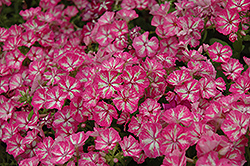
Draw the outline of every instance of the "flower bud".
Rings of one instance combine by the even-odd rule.
[[[243,36],[246,36],[246,33],[242,30],[240,30],[240,34]]]
[[[119,160],[116,158],[114,158],[113,161],[115,163],[117,163]]]
[[[235,42],[236,41],[238,36],[236,34],[232,33],[229,35],[229,39],[231,42]]]

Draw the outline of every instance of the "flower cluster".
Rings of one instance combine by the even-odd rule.
[[[148,0],[96,0],[92,1],[82,0],[72,0],[68,7],[58,0],[40,0],[38,7],[23,10],[19,13],[25,21],[23,24],[13,25],[9,28],[0,27],[0,138],[7,146],[6,151],[13,156],[19,165],[83,165],[113,165],[117,163],[126,165],[130,158],[139,165],[149,158],[162,158],[162,166],[186,165],[188,161],[196,165],[239,166],[246,162],[244,147],[248,146],[250,119],[250,58],[246,57],[241,61],[237,57],[244,48],[242,43],[249,38],[250,4],[249,0],[179,0],[175,2]],[[155,31],[146,30],[134,24],[144,10],[152,18],[150,22]],[[215,31],[228,39],[228,43],[220,40],[205,43],[209,31]],[[78,18],[85,24],[80,28],[73,22]],[[0,5],[11,5],[9,0],[0,0]],[[187,152],[193,149],[195,156],[188,156]]]

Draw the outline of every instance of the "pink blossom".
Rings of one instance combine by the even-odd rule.
[[[14,69],[18,69],[18,71],[21,67],[23,60],[24,62],[25,56],[18,50],[20,49],[16,49],[12,51],[11,51],[6,54],[6,58],[5,56],[7,66]]]
[[[52,158],[49,160],[54,164],[63,164],[69,160],[73,155],[75,150],[74,151],[74,147],[72,143],[68,140],[63,140],[65,141],[59,141],[54,143],[53,148],[51,150]]]
[[[183,100],[187,99],[188,100],[192,102],[194,102],[198,100],[200,93],[200,84],[197,80],[193,79],[193,80],[186,82],[182,85],[178,86],[176,86],[175,91],[181,98]]]
[[[165,157],[163,161],[163,164],[160,166],[179,166],[186,165],[186,163],[187,159],[186,161],[185,151],[182,151],[182,152],[177,149],[175,150],[171,153],[168,153]]]
[[[168,109],[164,112],[163,111],[162,118],[162,119],[168,123],[169,124],[173,124],[171,123],[177,124],[181,124],[185,126],[189,126],[191,122],[193,119],[193,117],[191,113],[187,107],[183,105],[178,105],[178,106],[174,108]]]
[[[57,109],[61,110],[63,103],[64,105],[64,100],[66,99],[67,95],[67,93],[63,91],[57,86],[54,87],[48,90],[47,95],[46,101],[44,107],[48,109],[56,108]]]
[[[229,112],[230,113],[226,115],[226,119],[225,120],[222,124],[221,128],[226,135],[227,135],[230,140],[235,141],[239,139],[240,137],[246,133],[249,123],[249,116],[244,113],[234,110],[233,110]]]
[[[227,46],[224,46],[221,44],[217,42],[215,42],[215,43],[207,48],[209,53],[210,58],[214,61],[217,62],[219,62],[226,63],[232,55],[232,51],[230,47],[226,45]]]
[[[161,134],[163,139],[160,148],[162,154],[166,155],[173,152],[175,150],[185,151],[190,145],[189,130],[185,131],[186,129],[178,124],[169,124],[168,126],[163,129]]]
[[[2,119],[6,121],[10,118],[11,118],[12,115],[15,107],[14,106],[13,104],[8,102],[4,102],[3,104],[0,104],[0,119]]]
[[[116,143],[117,143],[122,140],[121,139],[118,132],[114,129],[112,128],[106,128],[108,129],[104,129],[99,132],[99,135],[95,141],[95,148],[98,150],[108,150],[108,149],[112,150],[116,145]]]
[[[136,135],[137,136],[139,136],[141,134],[142,130],[142,128],[143,124],[148,123],[148,118],[144,116],[141,114],[137,114],[136,116],[132,116],[131,120],[128,126],[129,127],[128,131]]]
[[[149,81],[147,77],[145,76],[147,75],[145,71],[139,66],[135,66],[131,67],[129,66],[127,67],[126,67],[121,77],[124,81],[124,86],[133,90],[140,94],[144,92],[145,88],[147,88],[149,84]]]
[[[160,124],[156,123],[145,123],[142,127],[142,131],[140,135],[139,136],[141,148],[143,149],[147,157],[155,158],[162,155],[160,151],[160,147],[162,142],[162,138],[160,132],[161,134],[162,127]]]
[[[101,97],[106,98],[114,97],[115,92],[120,90],[122,81],[121,77],[118,73],[117,71],[101,71],[95,79],[98,84],[98,91]]]
[[[203,156],[208,153],[213,151],[219,144],[221,140],[221,137],[217,134],[210,130],[205,133],[205,134],[201,136],[200,140],[198,141],[196,146],[197,154],[198,157]]]
[[[97,124],[101,125],[99,126],[104,126],[109,127],[111,125],[113,118],[116,119],[118,118],[118,115],[116,110],[115,107],[103,101],[99,102],[98,103],[94,108],[94,118]]]
[[[228,79],[236,80],[239,76],[240,75],[242,70],[244,69],[242,64],[240,63],[238,59],[236,59],[230,58],[227,63],[221,65],[222,69],[226,72],[222,72],[227,76]]]
[[[138,142],[133,136],[129,135],[128,137],[125,136],[121,142],[120,140],[120,145],[123,151],[123,155],[126,156],[139,157],[140,151],[141,151],[140,144]]]
[[[119,94],[113,99],[113,101],[118,110],[125,111],[131,113],[135,112],[137,109],[138,105],[139,97],[136,91],[135,90],[126,88],[127,89],[121,89],[121,91],[117,93]]]
[[[148,41],[149,32],[145,32],[145,33],[138,37],[135,37],[133,41],[133,44],[132,44],[135,49],[138,56],[141,57],[149,56],[150,57],[154,56],[156,52],[158,49],[158,39],[155,37],[153,37],[149,40]]]
[[[230,10],[226,8],[226,9],[223,10],[219,12],[216,18],[216,29],[221,33],[225,35],[227,35],[231,33],[232,32],[236,32],[238,31],[238,27],[240,22],[239,14],[238,14],[237,10],[233,10],[233,9]]]

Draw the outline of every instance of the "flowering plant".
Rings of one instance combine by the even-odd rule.
[[[22,166],[53,165],[78,166],[115,165],[135,165],[145,163],[149,165],[176,166],[192,165],[239,166],[250,162],[250,42],[249,25],[250,19],[250,2],[246,0],[104,0],[60,0],[20,1],[0,0],[0,7],[3,19],[0,29],[0,138],[1,144],[0,163],[16,163]],[[11,22],[4,18],[9,16],[13,7],[16,11]]]

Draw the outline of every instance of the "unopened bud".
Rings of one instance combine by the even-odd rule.
[[[237,40],[238,36],[236,34],[232,33],[229,35],[229,39],[231,42],[235,42]]]
[[[116,158],[114,158],[113,161],[115,163],[117,163],[119,160]]]
[[[207,48],[210,46],[207,44],[203,44],[203,49],[206,53],[207,52]]]
[[[241,37],[242,36],[246,36],[246,33],[242,30],[240,30]]]

